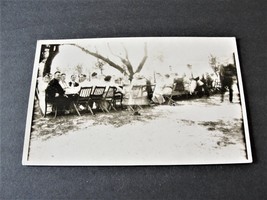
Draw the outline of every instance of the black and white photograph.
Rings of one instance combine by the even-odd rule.
[[[252,157],[246,108],[241,73],[242,67],[239,62],[236,41],[234,37],[131,37],[129,38],[111,38],[48,40],[39,40],[37,43],[29,102],[22,161],[23,165],[80,166],[122,166],[145,165],[195,165],[218,164],[252,163]]]

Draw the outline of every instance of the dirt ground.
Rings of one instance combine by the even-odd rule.
[[[30,144],[29,161],[33,163],[45,164],[98,165],[134,165],[143,164],[147,165],[156,164],[200,164],[223,163],[242,162],[246,160],[246,148],[244,140],[243,124],[241,108],[239,101],[236,95],[233,103],[228,102],[226,95],[225,100],[222,104],[219,95],[214,95],[209,98],[204,97],[195,99],[179,100],[176,106],[164,105],[155,105],[143,107],[140,116],[136,116],[131,112],[127,110],[122,110],[105,113],[100,112],[93,116],[89,113],[82,113],[82,117],[75,114],[58,116],[55,120],[52,116],[42,117],[35,109]]]

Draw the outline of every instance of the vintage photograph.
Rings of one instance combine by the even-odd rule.
[[[189,165],[251,163],[252,159],[247,116],[239,61],[235,37],[142,37],[140,38],[108,38],[57,40],[39,40],[37,44],[29,102],[22,165],[116,166],[133,165]]]

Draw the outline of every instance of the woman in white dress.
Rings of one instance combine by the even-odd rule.
[[[45,109],[45,91],[48,85],[51,80],[51,78],[50,74],[46,73],[48,74],[45,74],[45,76],[41,78],[40,76],[38,80],[38,84],[37,89],[38,87],[38,93],[39,105],[42,113],[44,113]]]
[[[164,81],[164,77],[160,74],[158,72],[156,75],[156,83],[155,88],[153,94],[152,101],[155,103],[162,104],[166,101],[165,100],[163,96],[163,90],[165,85]]]

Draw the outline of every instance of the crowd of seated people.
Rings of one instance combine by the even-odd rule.
[[[59,71],[55,71],[53,80],[50,74],[45,74],[44,77],[38,79],[39,102],[41,110],[44,112],[46,92],[52,101],[61,102],[58,106],[67,113],[70,111],[70,102],[76,100],[79,92],[82,87],[93,87],[92,92],[96,86],[102,86],[106,87],[105,93],[107,92],[109,87],[115,87],[117,92],[123,95],[123,104],[132,108],[134,115],[140,115],[139,108],[144,105],[148,105],[152,103],[159,104],[164,104],[166,101],[165,95],[169,95],[173,92],[174,84],[182,81],[184,90],[188,92],[188,94],[192,94],[197,91],[200,95],[200,90],[205,96],[210,96],[210,91],[213,86],[213,81],[211,77],[208,73],[204,74],[200,77],[187,77],[185,74],[181,76],[175,75],[175,76],[168,74],[163,75],[159,73],[156,73],[153,82],[151,77],[147,78],[138,73],[134,74],[132,81],[124,77],[117,78],[109,75],[105,76],[100,76],[95,72],[91,73],[90,81],[85,74],[80,74],[77,81],[77,75],[73,74],[69,77],[71,81],[67,82],[66,78],[66,74]],[[102,106],[109,106],[104,101]],[[84,105],[81,105],[80,109],[84,109]]]

